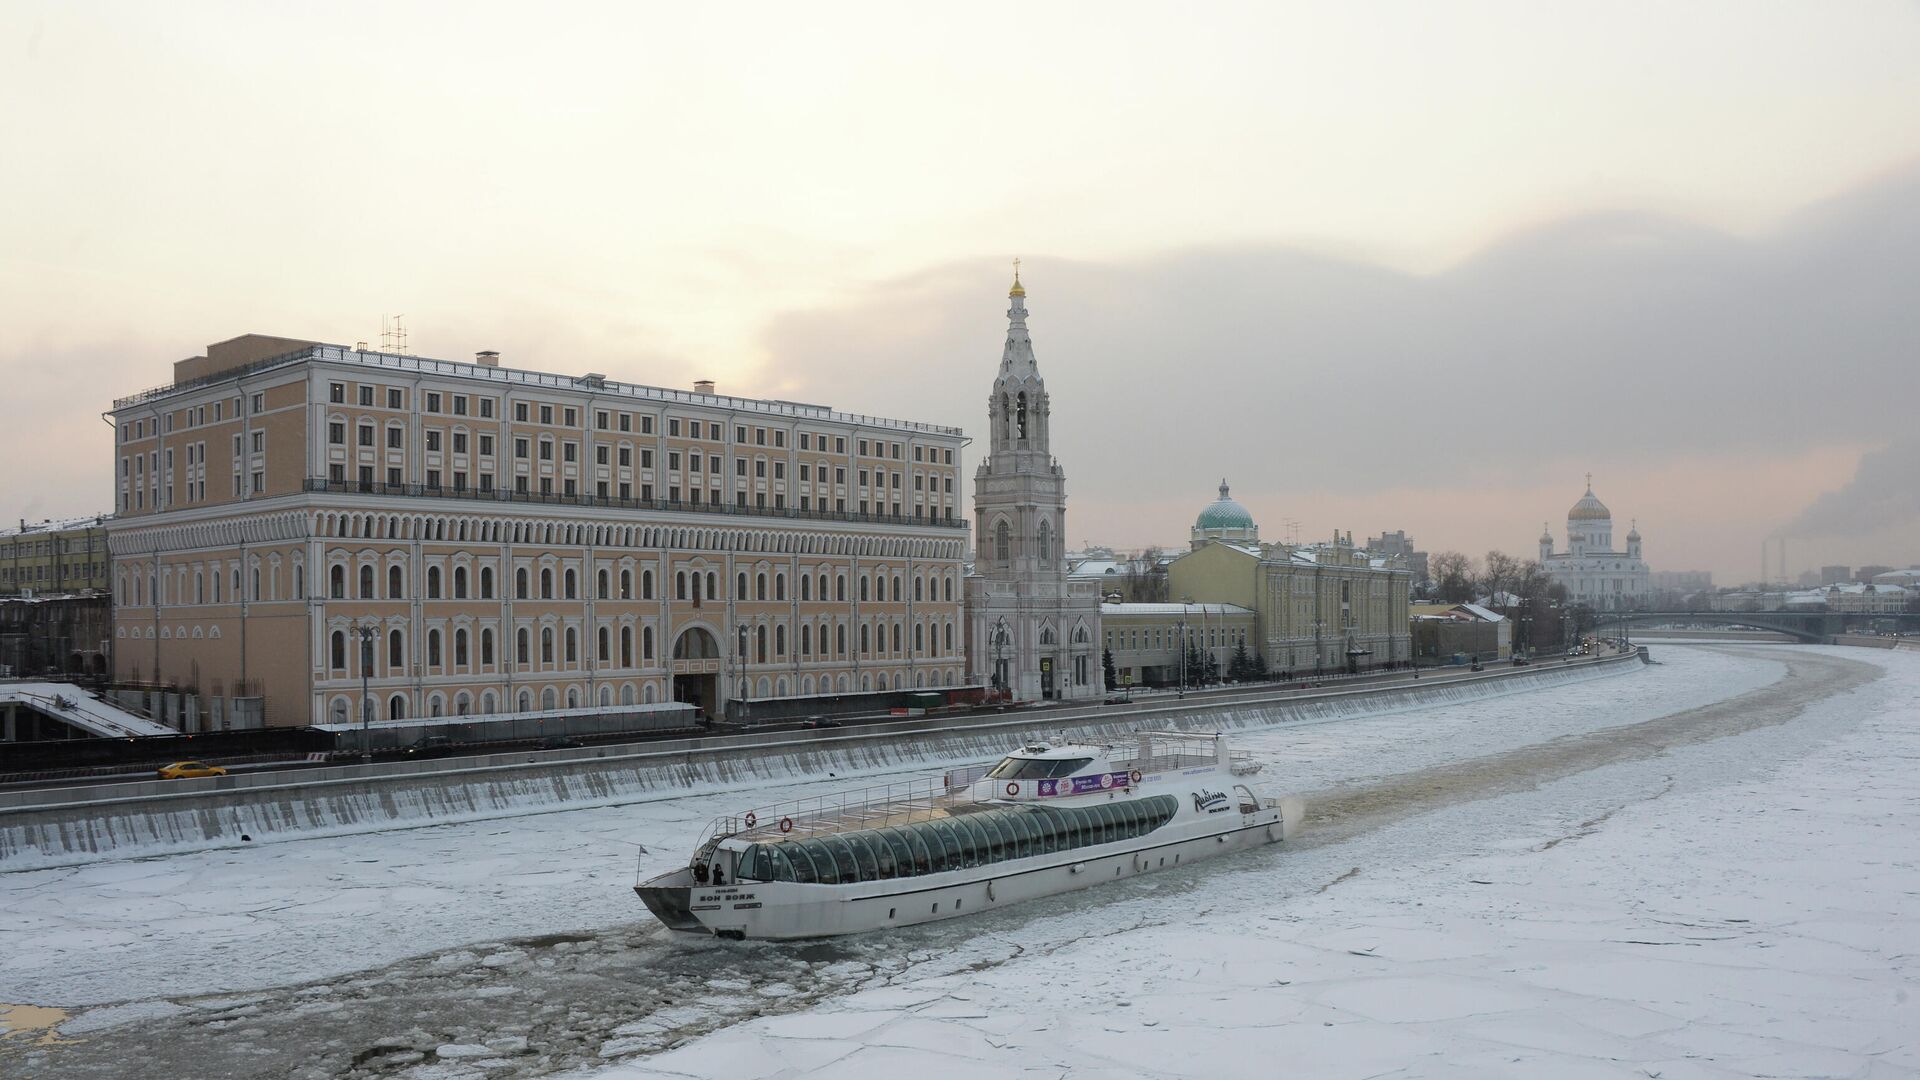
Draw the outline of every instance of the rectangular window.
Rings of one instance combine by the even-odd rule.
[[[539,413],[540,417],[540,423],[544,425],[551,425],[553,422],[553,407],[549,405],[541,405]]]
[[[441,485],[441,471],[437,469],[430,469],[426,471],[426,486],[430,489],[438,489]]]
[[[736,458],[736,475],[744,478],[747,474],[747,460],[744,458]]]
[[[540,460],[549,461],[553,460],[553,444],[551,440],[543,439],[539,445],[539,454]]]
[[[627,500],[631,499],[631,482],[621,482],[618,486],[619,495],[617,496],[622,500]]]
[[[369,407],[373,405],[374,401],[374,388],[370,385],[362,385],[358,387],[358,396],[359,404],[364,407]]]
[[[264,473],[260,471],[254,471],[251,478],[252,490],[253,494],[259,494],[264,492]]]
[[[671,450],[668,454],[668,466],[669,471],[678,471],[680,467],[680,452]]]
[[[843,454],[847,451],[844,437],[835,437],[834,444],[834,452],[838,454]]]
[[[860,440],[858,444],[858,452],[860,456],[868,456],[869,445],[867,440]]]
[[[529,443],[527,439],[523,438],[515,438],[515,457],[521,459],[526,459],[529,455]]]
[[[766,467],[767,463],[765,459],[757,459],[755,462],[755,477],[764,479],[766,475]]]
[[[359,435],[358,444],[363,447],[370,447],[374,446],[374,428],[370,425],[361,425],[359,428]]]
[[[623,467],[631,467],[631,447],[623,446],[619,450],[619,465]]]
[[[755,444],[763,446],[766,445],[766,429],[762,428],[756,428],[754,432],[755,440]]]
[[[404,408],[403,400],[403,391],[398,388],[389,388],[387,391],[387,408],[397,410]]]
[[[678,418],[668,418],[668,429],[667,434],[672,437],[677,437],[680,433],[680,422]]]
[[[251,411],[256,414],[264,411],[264,394],[257,392],[251,395]]]
[[[493,435],[483,434],[478,437],[478,449],[480,456],[486,457],[493,455]]]
[[[426,448],[429,452],[436,452],[440,451],[442,447],[441,432],[437,430],[429,430],[425,432]]]
[[[452,449],[455,454],[463,454],[467,452],[468,444],[468,437],[466,432],[454,432],[452,438]]]
[[[572,407],[566,407],[563,411],[563,417],[565,426],[573,427],[577,425],[577,410]]]
[[[527,422],[528,418],[528,404],[524,402],[517,402],[514,404],[515,422]]]
[[[654,419],[652,416],[641,416],[641,433],[646,434],[651,434],[655,431]]]
[[[735,433],[735,439],[736,443],[745,443],[747,440],[747,429],[743,426],[736,426]]]
[[[344,430],[344,424],[337,422],[330,422],[328,428],[328,440],[331,445],[344,445],[345,441]]]
[[[619,414],[619,425],[618,429],[622,432],[631,432],[631,414],[625,413]]]
[[[399,487],[402,482],[401,470],[396,467],[389,467],[387,470],[387,484],[391,487]],[[430,472],[429,477],[438,475]]]
[[[570,463],[577,462],[578,444],[572,441],[568,441],[563,444],[563,460]]]
[[[494,414],[494,401],[490,398],[479,398],[479,415],[483,418],[492,418]]]
[[[463,395],[455,395],[451,400],[454,415],[459,416],[467,415],[468,412],[467,397]]]
[[[607,411],[596,411],[596,428],[603,431],[608,430],[610,415]]]
[[[466,490],[468,481],[468,474],[464,471],[455,471],[453,474],[453,489],[456,491],[462,491]]]
[[[604,445],[596,446],[596,463],[600,465],[608,465],[610,460],[609,451],[609,447]]]
[[[402,447],[403,429],[396,426],[387,428],[387,447],[397,449]]]
[[[438,413],[442,411],[441,406],[441,395],[436,392],[428,392],[425,396],[426,402],[425,411],[429,413]]]

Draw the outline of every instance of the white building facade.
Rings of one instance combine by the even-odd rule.
[[[1565,586],[1569,601],[1603,611],[1629,610],[1644,606],[1650,595],[1649,571],[1641,556],[1641,537],[1634,525],[1626,535],[1624,551],[1614,548],[1611,511],[1593,494],[1590,474],[1586,492],[1567,514],[1567,552],[1555,553],[1553,538],[1544,524],[1540,542],[1540,563],[1554,582]]]
[[[1010,292],[1009,326],[999,369],[989,400],[989,452],[976,471],[974,494],[976,545],[973,572],[965,581],[966,650],[972,681],[1007,692],[1016,700],[1094,698],[1104,691],[1099,659],[1100,625],[1099,582],[1070,578],[1064,552],[1066,487],[1063,470],[1050,454],[1050,402],[1037,368],[1026,323],[1025,293],[1017,274]]]

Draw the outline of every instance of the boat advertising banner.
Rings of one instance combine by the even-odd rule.
[[[1096,791],[1129,787],[1129,774],[1125,772],[1110,772],[1096,775],[1038,781],[1038,795],[1042,797],[1076,795]]]

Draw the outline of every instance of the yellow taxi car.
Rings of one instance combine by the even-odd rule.
[[[228,773],[224,768],[195,761],[183,761],[166,765],[158,770],[158,778],[163,779],[172,779],[224,776]]]

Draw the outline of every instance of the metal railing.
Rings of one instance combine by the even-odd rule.
[[[705,503],[688,500],[625,498],[575,493],[529,492],[503,488],[467,488],[343,480],[339,481],[309,477],[303,483],[303,491],[318,493],[376,495],[505,503],[558,505],[575,507],[672,512],[783,519],[893,525],[965,530],[968,522],[952,515],[929,517],[790,507]]]
[[[948,777],[924,777],[752,808],[735,815],[724,815],[709,822],[695,850],[704,850],[719,839],[750,833],[797,838],[924,820],[959,806],[986,802],[974,797],[972,783],[952,787]],[[982,776],[995,763],[987,763],[978,767]]]

